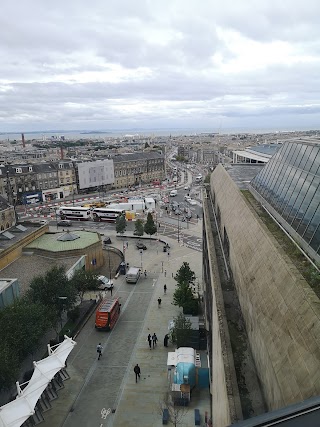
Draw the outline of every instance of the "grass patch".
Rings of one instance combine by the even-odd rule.
[[[316,268],[314,267],[282,230],[278,225],[268,214],[250,192],[249,190],[242,190],[241,192],[250,205],[254,210],[283,249],[289,257],[313,290],[320,299],[320,275]]]

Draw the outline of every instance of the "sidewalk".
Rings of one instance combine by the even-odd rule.
[[[122,382],[120,389],[114,389],[114,404],[112,408],[103,408],[104,414],[108,413],[104,419],[101,411],[101,422],[100,427],[157,427],[162,425],[162,417],[159,411],[159,403],[163,400],[168,387],[167,353],[176,349],[171,343],[166,349],[163,344],[163,339],[168,330],[168,324],[181,310],[172,304],[172,297],[176,283],[173,277],[180,266],[185,261],[190,264],[191,269],[195,271],[197,280],[201,283],[202,273],[202,254],[182,245],[175,240],[168,237],[163,237],[171,245],[170,256],[157,249],[157,241],[150,241],[148,248],[143,254],[143,269],[148,270],[148,277],[154,278],[150,285],[155,289],[145,315],[144,320]],[[64,422],[81,389],[85,386],[83,382],[89,365],[88,356],[85,355],[77,358],[74,365],[71,358],[68,369],[71,379],[65,382],[65,388],[59,392],[59,399],[53,403],[53,408],[45,416],[44,427],[69,427],[68,421]],[[201,414],[201,424],[204,424],[204,416],[206,411],[210,414],[210,397],[208,389],[193,392],[191,402],[183,419],[180,426],[185,427],[194,426],[194,408],[199,409]],[[140,265],[140,253],[135,248],[134,242],[129,241],[130,265]],[[159,340],[156,348],[150,351],[147,339],[149,333],[156,333]],[[138,362],[141,369],[141,379],[136,384],[133,368]],[[188,231],[197,235],[201,234],[202,220]],[[123,239],[114,238],[114,245],[120,249],[123,245]],[[79,348],[87,338],[80,333],[77,339]],[[163,300],[159,309],[157,300],[159,297]],[[206,364],[206,355],[202,354],[202,361]],[[83,420],[83,425],[90,425],[87,420]],[[164,283],[167,287],[167,291],[164,295]],[[139,288],[135,290],[139,293]],[[92,403],[88,401],[88,406]]]
[[[201,284],[201,254],[178,244],[176,240],[166,238],[171,246],[170,259],[163,265],[163,273],[160,273],[155,284],[156,290],[146,315],[146,319],[135,352],[131,359],[131,366],[114,418],[109,420],[108,427],[149,427],[162,425],[162,418],[159,412],[159,405],[168,389],[167,353],[176,349],[171,343],[166,349],[163,344],[163,337],[168,331],[168,322],[178,315],[180,309],[172,304],[172,297],[176,283],[173,277],[183,261],[189,262],[190,266],[195,272],[197,278]],[[186,414],[179,425],[185,427],[194,426],[194,408],[200,409],[202,424],[204,424],[204,415],[206,410],[210,414],[210,396],[208,390],[201,390],[192,394],[192,398]],[[155,331],[159,339],[156,350],[150,350],[146,340],[149,333],[152,335]],[[136,385],[132,367],[138,362],[141,369],[141,378]],[[153,263],[151,258],[145,268],[150,271]],[[157,305],[158,297],[162,298],[161,309]],[[167,292],[164,296],[163,285],[167,284]],[[203,224],[197,224],[195,228],[200,228]]]

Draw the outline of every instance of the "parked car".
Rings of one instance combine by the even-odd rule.
[[[142,244],[144,243],[138,242],[136,245],[137,249],[147,250],[147,249],[146,245]]]
[[[112,242],[110,238],[111,237],[105,237],[103,240],[103,244],[111,244]]]
[[[59,226],[62,226],[67,227],[72,226],[72,221],[70,220],[61,220],[57,222],[58,227]]]
[[[43,226],[49,223],[49,221],[44,219],[36,221],[33,222],[36,223],[42,226]]]
[[[103,290],[108,290],[113,288],[114,286],[113,281],[105,276],[101,275],[100,274],[97,278],[99,283],[98,284],[98,289]]]
[[[190,187],[189,186],[185,186],[184,189],[185,190],[189,191],[190,189]]]
[[[190,205],[197,205],[197,202],[194,200],[192,199],[188,201]]]

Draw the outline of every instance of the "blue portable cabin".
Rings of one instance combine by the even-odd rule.
[[[168,365],[172,365],[175,366],[174,372],[173,379],[174,384],[182,384],[189,385],[191,389],[196,385],[196,352],[193,348],[185,347],[181,347],[173,352],[168,353]]]

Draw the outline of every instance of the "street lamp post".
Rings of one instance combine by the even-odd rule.
[[[140,249],[141,264],[141,273],[143,270],[143,266],[142,259],[143,251],[144,250]]]
[[[108,247],[108,256],[109,270],[109,280],[111,280],[111,268],[110,255],[110,251]]]
[[[60,333],[61,331],[63,326],[62,323],[63,323],[62,320],[62,315],[64,308],[64,303],[67,299],[67,297],[65,296],[59,296],[58,298],[61,303],[61,309],[59,310],[60,320]]]
[[[180,219],[180,213],[179,211],[177,217],[178,215],[178,244],[180,241],[180,222],[179,217]],[[178,210],[179,208],[179,203],[177,208]]]

